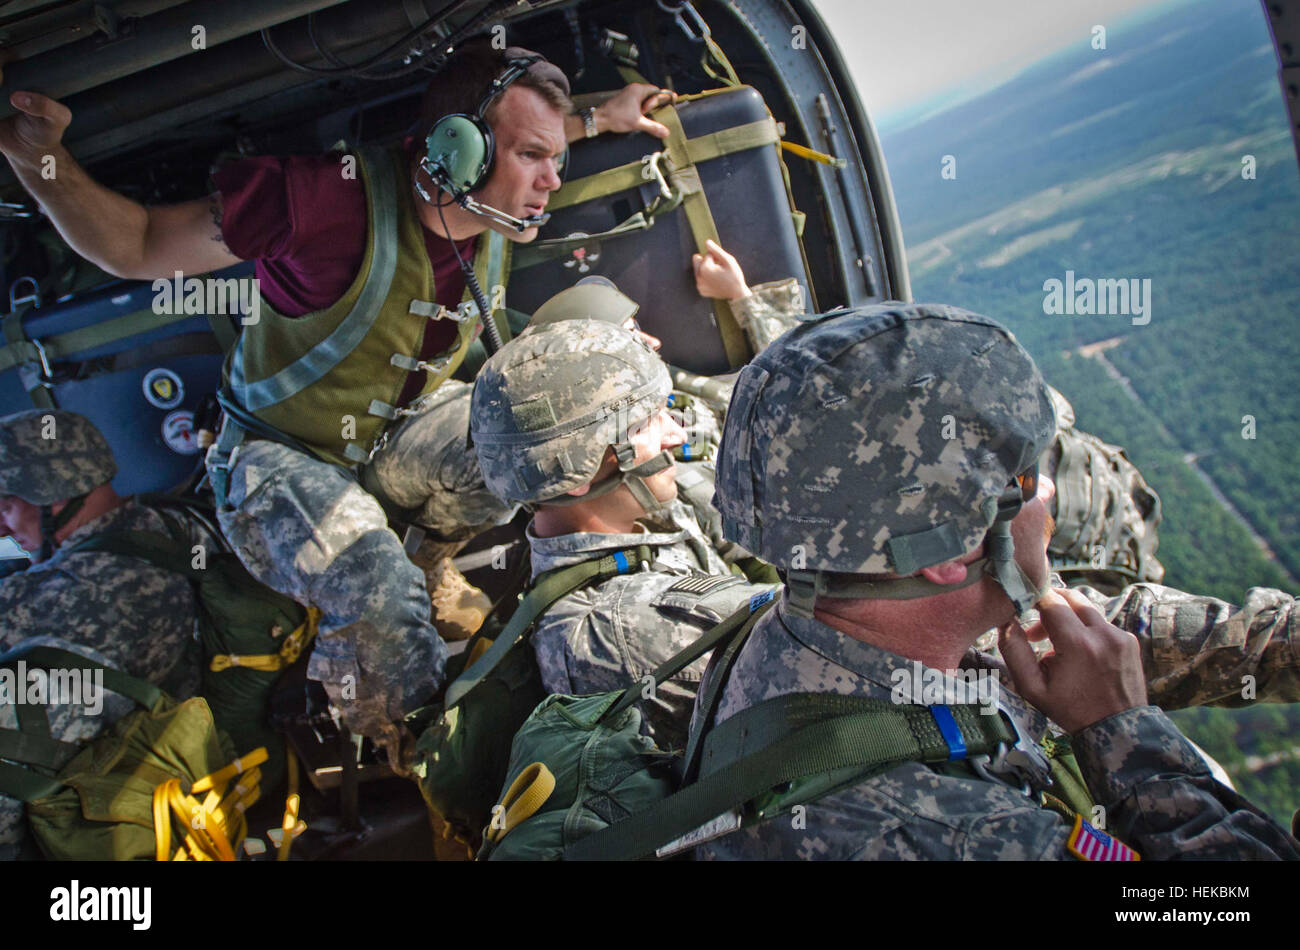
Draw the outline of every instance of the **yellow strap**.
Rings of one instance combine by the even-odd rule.
[[[266,747],[259,747],[246,755],[236,759],[229,765],[195,782],[191,789],[192,794],[206,791],[218,785],[223,785],[236,775],[263,763],[267,761],[268,755]]]
[[[485,637],[478,640],[474,645],[470,652],[465,665],[465,669],[469,668],[489,650],[493,644],[493,640]]]
[[[245,812],[259,797],[261,771],[256,767],[267,760],[266,748],[261,747],[221,769],[196,781],[187,795],[181,789],[181,779],[172,778],[156,786],[153,793],[152,808],[156,847],[156,860],[235,860],[235,853],[247,832]],[[188,830],[183,840],[184,847],[172,854],[172,815]],[[194,796],[207,792],[202,803]]]
[[[194,796],[183,793],[180,778],[171,778],[153,789],[153,833],[156,860],[167,860],[172,846],[172,824],[169,811],[187,828],[184,847],[171,857],[175,860],[202,860],[235,860],[234,853],[249,829],[244,813],[257,799],[261,769],[245,764],[255,759],[265,763],[266,749],[260,749],[195,782],[194,790],[209,790],[201,804]],[[224,796],[226,780],[236,775],[241,777]],[[196,815],[200,820],[197,828],[194,822]],[[213,778],[226,772],[226,778]]]
[[[254,768],[240,777],[239,781],[232,785],[226,795],[213,805],[212,809],[225,829],[229,831],[231,818],[239,820],[248,807],[255,803],[260,796],[260,769]]]
[[[717,297],[713,302],[718,329],[730,367],[741,367],[751,356],[747,342],[728,301]],[[701,189],[691,194],[686,195],[682,203],[699,253],[706,255],[708,239],[721,244],[705,192]],[[668,127],[670,132],[667,142],[667,150],[675,168],[679,170],[690,163],[687,141],[679,115],[670,105],[655,111],[654,118]]]
[[[801,158],[839,168],[847,167],[848,163],[845,159],[835,157],[799,144],[782,140],[780,144],[783,149]]]
[[[288,785],[285,808],[281,826],[282,838],[277,850],[276,861],[288,861],[294,830],[297,826],[300,797],[298,793],[299,771],[297,759],[293,749],[286,740],[286,751],[288,766]]]
[[[555,777],[544,763],[536,762],[526,767],[515,779],[507,791],[498,807],[493,809],[493,819],[488,828],[487,839],[491,841],[499,841],[515,827],[538,811],[554,790],[556,783]]]
[[[188,830],[185,842],[194,860],[234,860],[229,843],[218,828],[215,832],[212,826],[217,823],[214,817],[210,822],[207,814],[193,797],[181,793],[179,779],[166,782],[168,804],[175,815]],[[200,817],[199,826],[195,827],[194,819],[196,815]]]
[[[209,669],[214,672],[220,672],[237,667],[259,670],[265,672],[273,672],[286,668],[296,662],[302,651],[317,635],[319,623],[322,614],[320,610],[314,607],[309,607],[304,622],[285,638],[279,651],[273,654],[251,655],[217,655],[212,658]]]
[[[156,844],[155,857],[157,861],[167,861],[171,848],[171,826],[169,818],[168,801],[168,785],[179,780],[173,779],[156,786],[153,793],[152,808]],[[178,855],[183,851],[178,848]]]

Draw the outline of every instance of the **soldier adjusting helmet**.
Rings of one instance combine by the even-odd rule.
[[[1023,503],[1019,477],[1035,472],[1037,459],[1053,438],[1056,423],[1047,387],[1031,358],[1006,329],[988,318],[950,306],[892,303],[835,313],[800,326],[767,349],[741,371],[726,419],[713,504],[722,512],[724,535],[783,570],[794,609],[809,613],[817,596],[916,598],[956,589],[913,576],[926,567],[963,557],[987,543],[985,557],[971,564],[963,587],[991,573],[1023,614],[1038,595],[1015,561],[1009,523]],[[896,575],[876,582],[841,576],[851,574]]]
[[[612,323],[588,319],[567,319],[529,328],[486,361],[476,380],[471,405],[471,435],[487,486],[502,499],[519,503],[570,504],[592,498],[626,484],[642,507],[651,510],[662,505],[642,480],[673,464],[667,450],[638,466],[629,433],[664,407],[672,384],[665,364],[631,333]],[[611,445],[619,462],[619,470],[581,497],[567,496],[566,492],[593,481]]]

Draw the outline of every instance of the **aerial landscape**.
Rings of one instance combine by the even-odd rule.
[[[1250,0],[1173,3],[1109,27],[1104,51],[1086,31],[1077,43],[1040,60],[1003,85],[918,121],[882,122],[881,135],[906,238],[914,299],[957,303],[1008,323],[1074,408],[1081,428],[1126,449],[1164,503],[1159,552],[1167,585],[1240,603],[1249,586],[1300,589],[1300,486],[1290,475],[1300,466],[1299,345],[1293,331],[1298,285],[1300,182],[1270,34],[1259,4]],[[1240,790],[1286,823],[1299,803],[1300,755],[1295,741],[1300,714],[1291,706],[1261,704],[1246,710],[1191,709],[1174,715],[1180,726],[1226,767]]]

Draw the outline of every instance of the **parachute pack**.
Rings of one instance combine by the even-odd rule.
[[[963,758],[997,754],[1017,743],[1016,729],[1003,715],[985,716],[976,705],[926,706],[830,694],[786,694],[745,710],[714,727],[713,721],[730,668],[753,628],[773,600],[774,590],[759,595],[652,673],[657,685],[711,650],[720,649],[716,672],[697,702],[695,726],[682,762],[641,734],[641,717],[635,706],[643,686],[583,697],[552,695],[542,702],[514,736],[505,788],[487,826],[479,860],[620,860],[672,856],[717,836],[781,815],[911,760],[939,768],[964,768],[964,762],[953,762],[955,748]],[[1044,743],[1053,776],[1052,794],[1043,794],[1043,804],[1069,818],[1088,813],[1093,803],[1065,739]]]
[[[0,791],[25,803],[29,828],[45,857],[55,860],[232,860],[246,833],[245,810],[258,799],[264,748],[237,759],[230,740],[217,726],[206,702],[200,697],[177,703],[155,686],[68,651],[48,646],[20,646],[0,657],[0,667],[87,671],[102,677],[103,687],[128,698],[138,706],[88,743],[71,743],[52,738],[44,706],[15,703],[19,729],[0,731],[0,766]]]
[[[320,614],[256,582],[230,550],[204,550],[200,567],[183,526],[161,507],[177,507],[204,521],[202,509],[159,496],[142,496],[140,500],[162,514],[169,533],[141,532],[104,532],[77,545],[72,551],[100,551],[143,559],[160,569],[184,574],[195,586],[199,607],[198,625],[203,664],[199,694],[206,699],[218,726],[229,735],[240,754],[265,746],[269,756],[262,769],[264,786],[271,789],[282,783],[286,768],[283,739],[267,722],[268,697],[278,677],[312,644]],[[216,543],[220,536],[215,530],[208,531]]]
[[[408,721],[421,731],[412,768],[428,805],[465,843],[473,845],[491,816],[491,809],[508,771],[511,738],[546,695],[529,641],[533,625],[552,604],[580,588],[638,568],[652,559],[652,549],[644,546],[539,575],[503,629],[493,640],[481,633],[468,643],[461,673],[448,685],[441,707],[426,707],[409,714]],[[448,678],[456,672],[449,665]]]

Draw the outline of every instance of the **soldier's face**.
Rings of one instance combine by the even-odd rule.
[[[0,496],[0,536],[10,537],[29,554],[34,554],[41,549],[40,508],[14,496]]]
[[[663,450],[670,450],[687,442],[686,433],[668,412],[665,405],[647,420],[629,431],[629,439],[638,451],[635,458],[636,465],[646,462]],[[664,503],[676,498],[677,493],[675,464],[647,478],[646,483],[656,498]]]
[[[473,196],[481,202],[520,218],[542,214],[552,192],[560,187],[559,165],[567,146],[562,115],[535,90],[515,85],[508,88],[501,98],[491,121],[495,142],[493,169],[486,184]],[[539,229],[531,228],[521,233],[507,226],[493,222],[489,226],[519,243],[528,243],[536,237]]]

